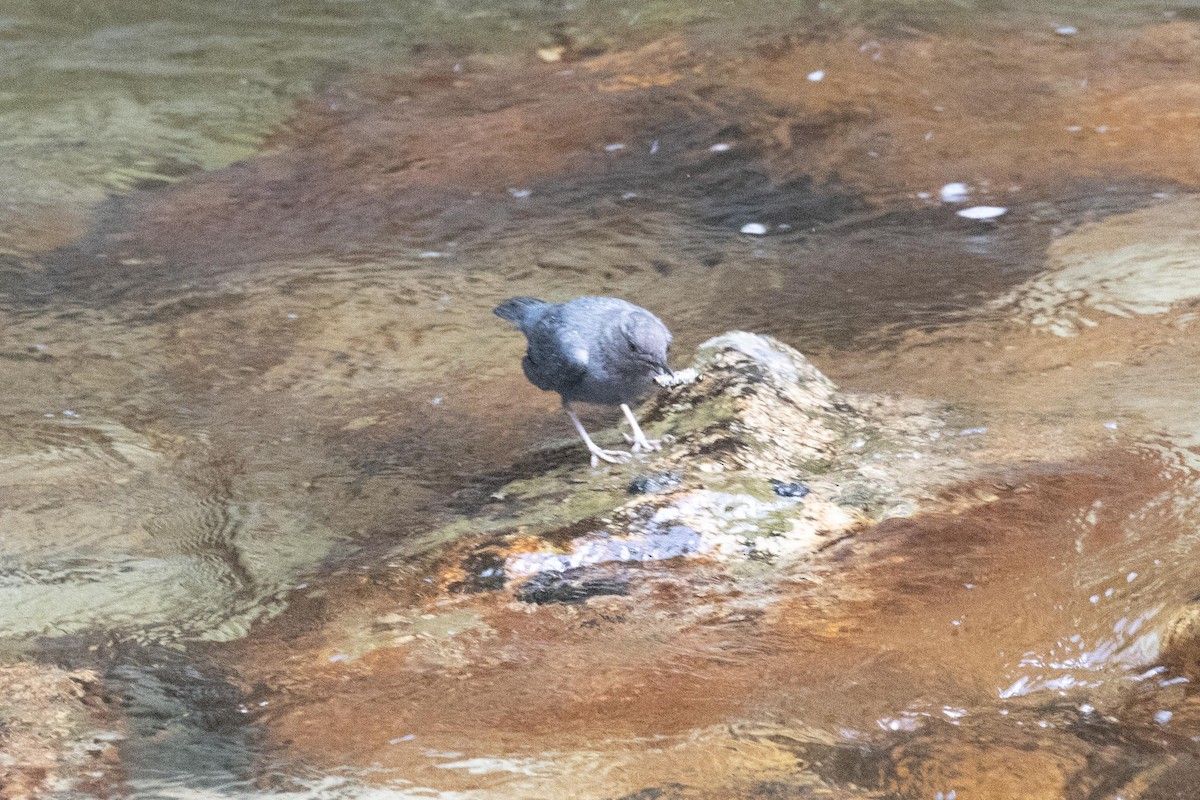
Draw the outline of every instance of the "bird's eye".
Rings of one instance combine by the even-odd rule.
[[[632,339],[629,343],[630,352],[637,353],[641,352],[639,347]]]

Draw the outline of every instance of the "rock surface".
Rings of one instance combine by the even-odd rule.
[[[0,683],[4,688],[0,696],[0,797],[10,800],[48,796],[52,792],[74,790],[93,797],[111,796],[120,775],[115,744],[122,736],[109,728],[112,722],[101,699],[99,675],[87,670],[67,671],[47,666],[19,663],[0,666]]]
[[[605,565],[644,563],[679,558],[734,561],[806,558],[882,518],[911,514],[919,500],[960,474],[941,439],[943,424],[930,405],[875,396],[853,396],[841,392],[800,353],[770,337],[734,331],[701,344],[694,366],[702,379],[657,395],[641,412],[647,434],[670,442],[659,455],[616,468],[588,471],[574,445],[561,452],[562,466],[508,483],[489,494],[469,517],[425,539],[452,543],[448,558],[442,560],[440,584],[453,593],[505,586],[519,596],[530,593],[530,581],[547,572],[588,582],[588,570]]]

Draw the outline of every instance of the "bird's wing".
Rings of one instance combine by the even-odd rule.
[[[527,333],[528,343],[527,353],[523,365],[527,377],[538,388],[549,391],[562,391],[578,385],[588,373],[589,352],[582,338],[576,331],[557,329],[552,325],[537,325]]]

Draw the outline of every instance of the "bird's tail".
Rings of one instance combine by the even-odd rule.
[[[530,312],[545,305],[544,301],[530,297],[514,297],[505,301],[493,310],[496,315],[504,319],[520,325],[526,320]]]

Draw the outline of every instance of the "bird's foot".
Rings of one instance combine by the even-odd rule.
[[[643,436],[632,435],[622,433],[623,437],[631,446],[631,450],[636,453],[658,451],[662,449],[662,439],[648,439]]]
[[[593,468],[598,467],[601,460],[611,463],[622,463],[631,458],[630,452],[615,450],[605,450],[598,447],[590,447],[591,459],[591,465]]]

